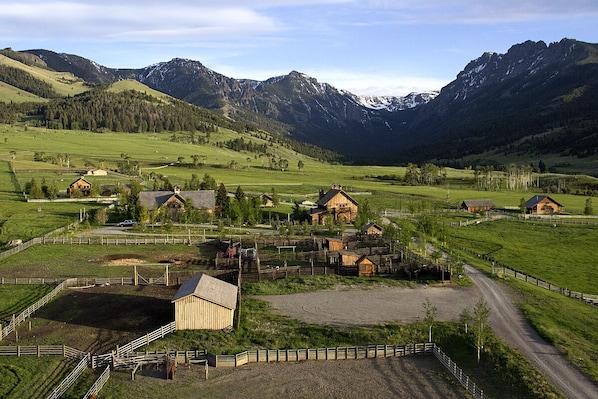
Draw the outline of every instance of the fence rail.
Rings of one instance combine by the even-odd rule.
[[[464,374],[461,368],[458,367],[456,363],[451,360],[440,348],[434,345],[433,352],[436,357],[453,375],[459,382],[474,398],[478,399],[482,399],[487,398],[484,393],[474,382],[470,380],[468,375]]]
[[[146,345],[158,339],[164,338],[165,335],[176,331],[176,324],[174,321],[153,331],[122,346],[117,346],[116,350],[116,354],[119,355],[132,352],[136,349]]]
[[[57,295],[64,289],[73,283],[73,279],[67,279],[61,283],[37,302],[30,306],[18,315],[13,317],[10,323],[5,327],[3,327],[0,333],[0,341],[14,331],[17,326],[24,321],[29,317],[36,311],[46,304]]]
[[[538,278],[519,271],[499,262],[484,254],[480,254],[470,248],[462,246],[456,246],[460,249],[475,255],[480,258],[490,262],[493,264],[493,273],[496,273],[497,271],[502,269],[504,275],[513,277],[519,280],[524,281],[560,294],[577,299],[593,306],[598,306],[598,294],[589,294],[570,290],[566,288],[563,288],[551,283]]]
[[[44,356],[62,356],[73,359],[81,359],[85,357],[87,353],[64,345],[39,345],[35,346],[0,346],[0,356],[35,356],[39,357]]]
[[[418,344],[400,345],[376,345],[352,347],[319,348],[305,349],[261,350],[250,350],[232,355],[219,355],[207,354],[206,357],[209,365],[217,368],[222,367],[236,367],[250,363],[291,362],[310,360],[353,360],[386,357],[398,357],[412,355],[421,355],[432,354],[434,343],[416,343]]]
[[[83,397],[83,399],[88,399],[92,397],[93,394],[93,396],[97,396],[99,392],[103,387],[110,377],[110,366],[106,366],[104,370],[88,391]]]
[[[70,374],[60,383],[48,397],[48,399],[56,399],[61,397],[70,387],[87,368],[90,361],[90,354],[86,354],[84,358],[80,361]]]

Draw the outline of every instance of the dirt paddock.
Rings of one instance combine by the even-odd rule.
[[[436,321],[456,321],[464,309],[471,309],[482,295],[475,286],[465,287],[447,287],[423,286],[415,289],[390,287],[370,289],[340,289],[288,295],[259,296],[255,297],[270,302],[273,311],[311,324],[320,324],[336,326],[371,325],[382,324],[393,321],[408,323],[422,321],[425,316],[423,305],[427,297],[438,310]]]
[[[153,397],[169,383],[168,389],[176,398],[195,398],[201,392],[202,396],[217,398],[241,397],[262,399],[283,397],[302,398],[386,398],[390,397],[423,399],[428,398],[466,398],[466,393],[433,356],[331,361],[307,361],[292,363],[250,364],[234,369],[210,369],[208,381],[203,377],[203,368],[180,366],[175,381],[165,379],[161,372],[149,368],[140,372],[134,383],[130,381],[130,373],[115,373],[110,380],[135,397]],[[154,326],[165,325],[172,317],[172,305],[170,301],[177,287],[143,286],[112,286],[67,291],[36,314],[33,331],[23,331],[22,340],[28,343],[60,334],[65,344],[80,349],[97,353],[108,350],[146,333]],[[424,318],[423,304],[427,297],[438,310],[437,320],[456,320],[463,309],[472,307],[480,295],[477,288],[423,286],[415,289],[407,288],[340,289],[280,296],[263,296],[257,297],[269,302],[274,312],[311,323],[342,326],[379,324],[391,321],[412,322]],[[72,309],[95,309],[89,313],[68,311]]]

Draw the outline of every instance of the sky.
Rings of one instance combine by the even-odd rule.
[[[486,52],[506,53],[511,46],[529,40],[551,43],[567,38],[598,44],[598,1],[594,0],[234,0],[126,0],[0,0],[0,48],[10,47],[16,50],[42,49],[81,56],[111,68],[140,68],[177,58],[192,59],[219,73],[232,78],[262,80],[298,71],[337,88],[361,95],[402,95],[440,89],[453,80],[466,65]]]

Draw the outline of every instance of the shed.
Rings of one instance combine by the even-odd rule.
[[[461,205],[461,208],[471,213],[475,213],[476,212],[492,210],[495,206],[492,200],[487,200],[464,200]]]
[[[344,241],[342,239],[332,238],[326,238],[326,240],[327,246],[329,251],[340,251],[344,249],[345,245]]]
[[[381,236],[383,233],[383,228],[377,224],[375,223],[367,223],[362,229],[362,234],[370,236]]]
[[[234,312],[236,308],[237,300],[237,287],[231,284],[205,274],[200,274],[184,282],[176,293],[171,302],[175,305],[175,322],[177,330],[194,329],[210,329],[214,330],[227,328],[233,325]]]
[[[362,255],[352,252],[344,251],[340,253],[339,268],[338,272],[342,275],[351,275],[360,277],[371,276],[376,276],[376,264],[369,259],[366,255]]]

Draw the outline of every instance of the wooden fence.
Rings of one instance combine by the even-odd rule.
[[[233,355],[219,355],[207,354],[208,365],[218,368],[221,367],[236,367],[250,363],[291,362],[310,360],[349,360],[364,359],[386,357],[398,357],[412,355],[421,355],[432,354],[434,343],[417,343],[419,344],[399,345],[375,345],[352,347],[321,348],[305,349],[263,350],[250,350]]]
[[[453,375],[466,390],[476,399],[482,399],[487,398],[482,390],[472,381],[471,381],[467,375],[463,373],[462,369],[459,368],[456,363],[451,360],[440,348],[434,345],[433,352],[436,357]]]
[[[161,364],[167,359],[173,359],[180,363],[188,364],[198,362],[206,362],[210,366],[220,368],[238,367],[250,363],[294,362],[310,360],[349,360],[383,358],[433,354],[475,399],[483,399],[487,398],[479,387],[445,354],[433,343],[419,343],[403,345],[375,345],[347,347],[270,350],[250,350],[232,355],[212,355],[203,350],[187,351],[158,351],[144,352],[124,351],[131,348],[143,346],[156,339],[162,338],[166,334],[174,331],[174,322],[119,348],[111,353],[95,356],[63,345],[13,346],[0,346],[0,356],[38,356],[57,355],[81,360],[73,370],[50,395],[48,399],[58,398],[71,386],[87,367],[96,368],[100,366],[106,368],[82,399],[88,399],[92,394],[96,396],[110,376],[110,370],[135,369],[144,364]]]
[[[40,308],[46,304],[57,295],[64,289],[73,283],[73,279],[67,279],[61,283],[49,293],[47,294],[41,299],[26,309],[17,316],[13,316],[10,323],[5,327],[2,328],[0,334],[0,341],[14,331],[18,325],[24,321]]]
[[[99,392],[103,387],[110,377],[110,366],[106,366],[104,370],[88,391],[83,397],[83,399],[88,399],[92,397],[93,394],[93,396],[97,396]]]
[[[519,271],[499,262],[484,254],[480,254],[469,248],[462,246],[458,246],[459,249],[476,255],[478,258],[486,260],[492,264],[492,272],[497,274],[498,272],[502,270],[503,275],[513,277],[519,280],[524,281],[560,294],[577,299],[593,306],[598,306],[598,294],[589,294],[570,290],[556,285]]]
[[[117,346],[116,351],[116,355],[118,355],[132,352],[136,349],[146,345],[158,339],[164,338],[165,335],[176,331],[176,324],[174,321],[153,331],[122,346]]]
[[[39,357],[44,356],[61,356],[76,360],[83,359],[88,353],[63,345],[37,345],[35,346],[0,346],[0,356],[14,356],[18,357],[23,356],[35,356]]]
[[[90,354],[86,354],[85,356],[77,365],[73,370],[52,392],[48,397],[48,399],[57,399],[61,397],[87,368],[90,361]]]

